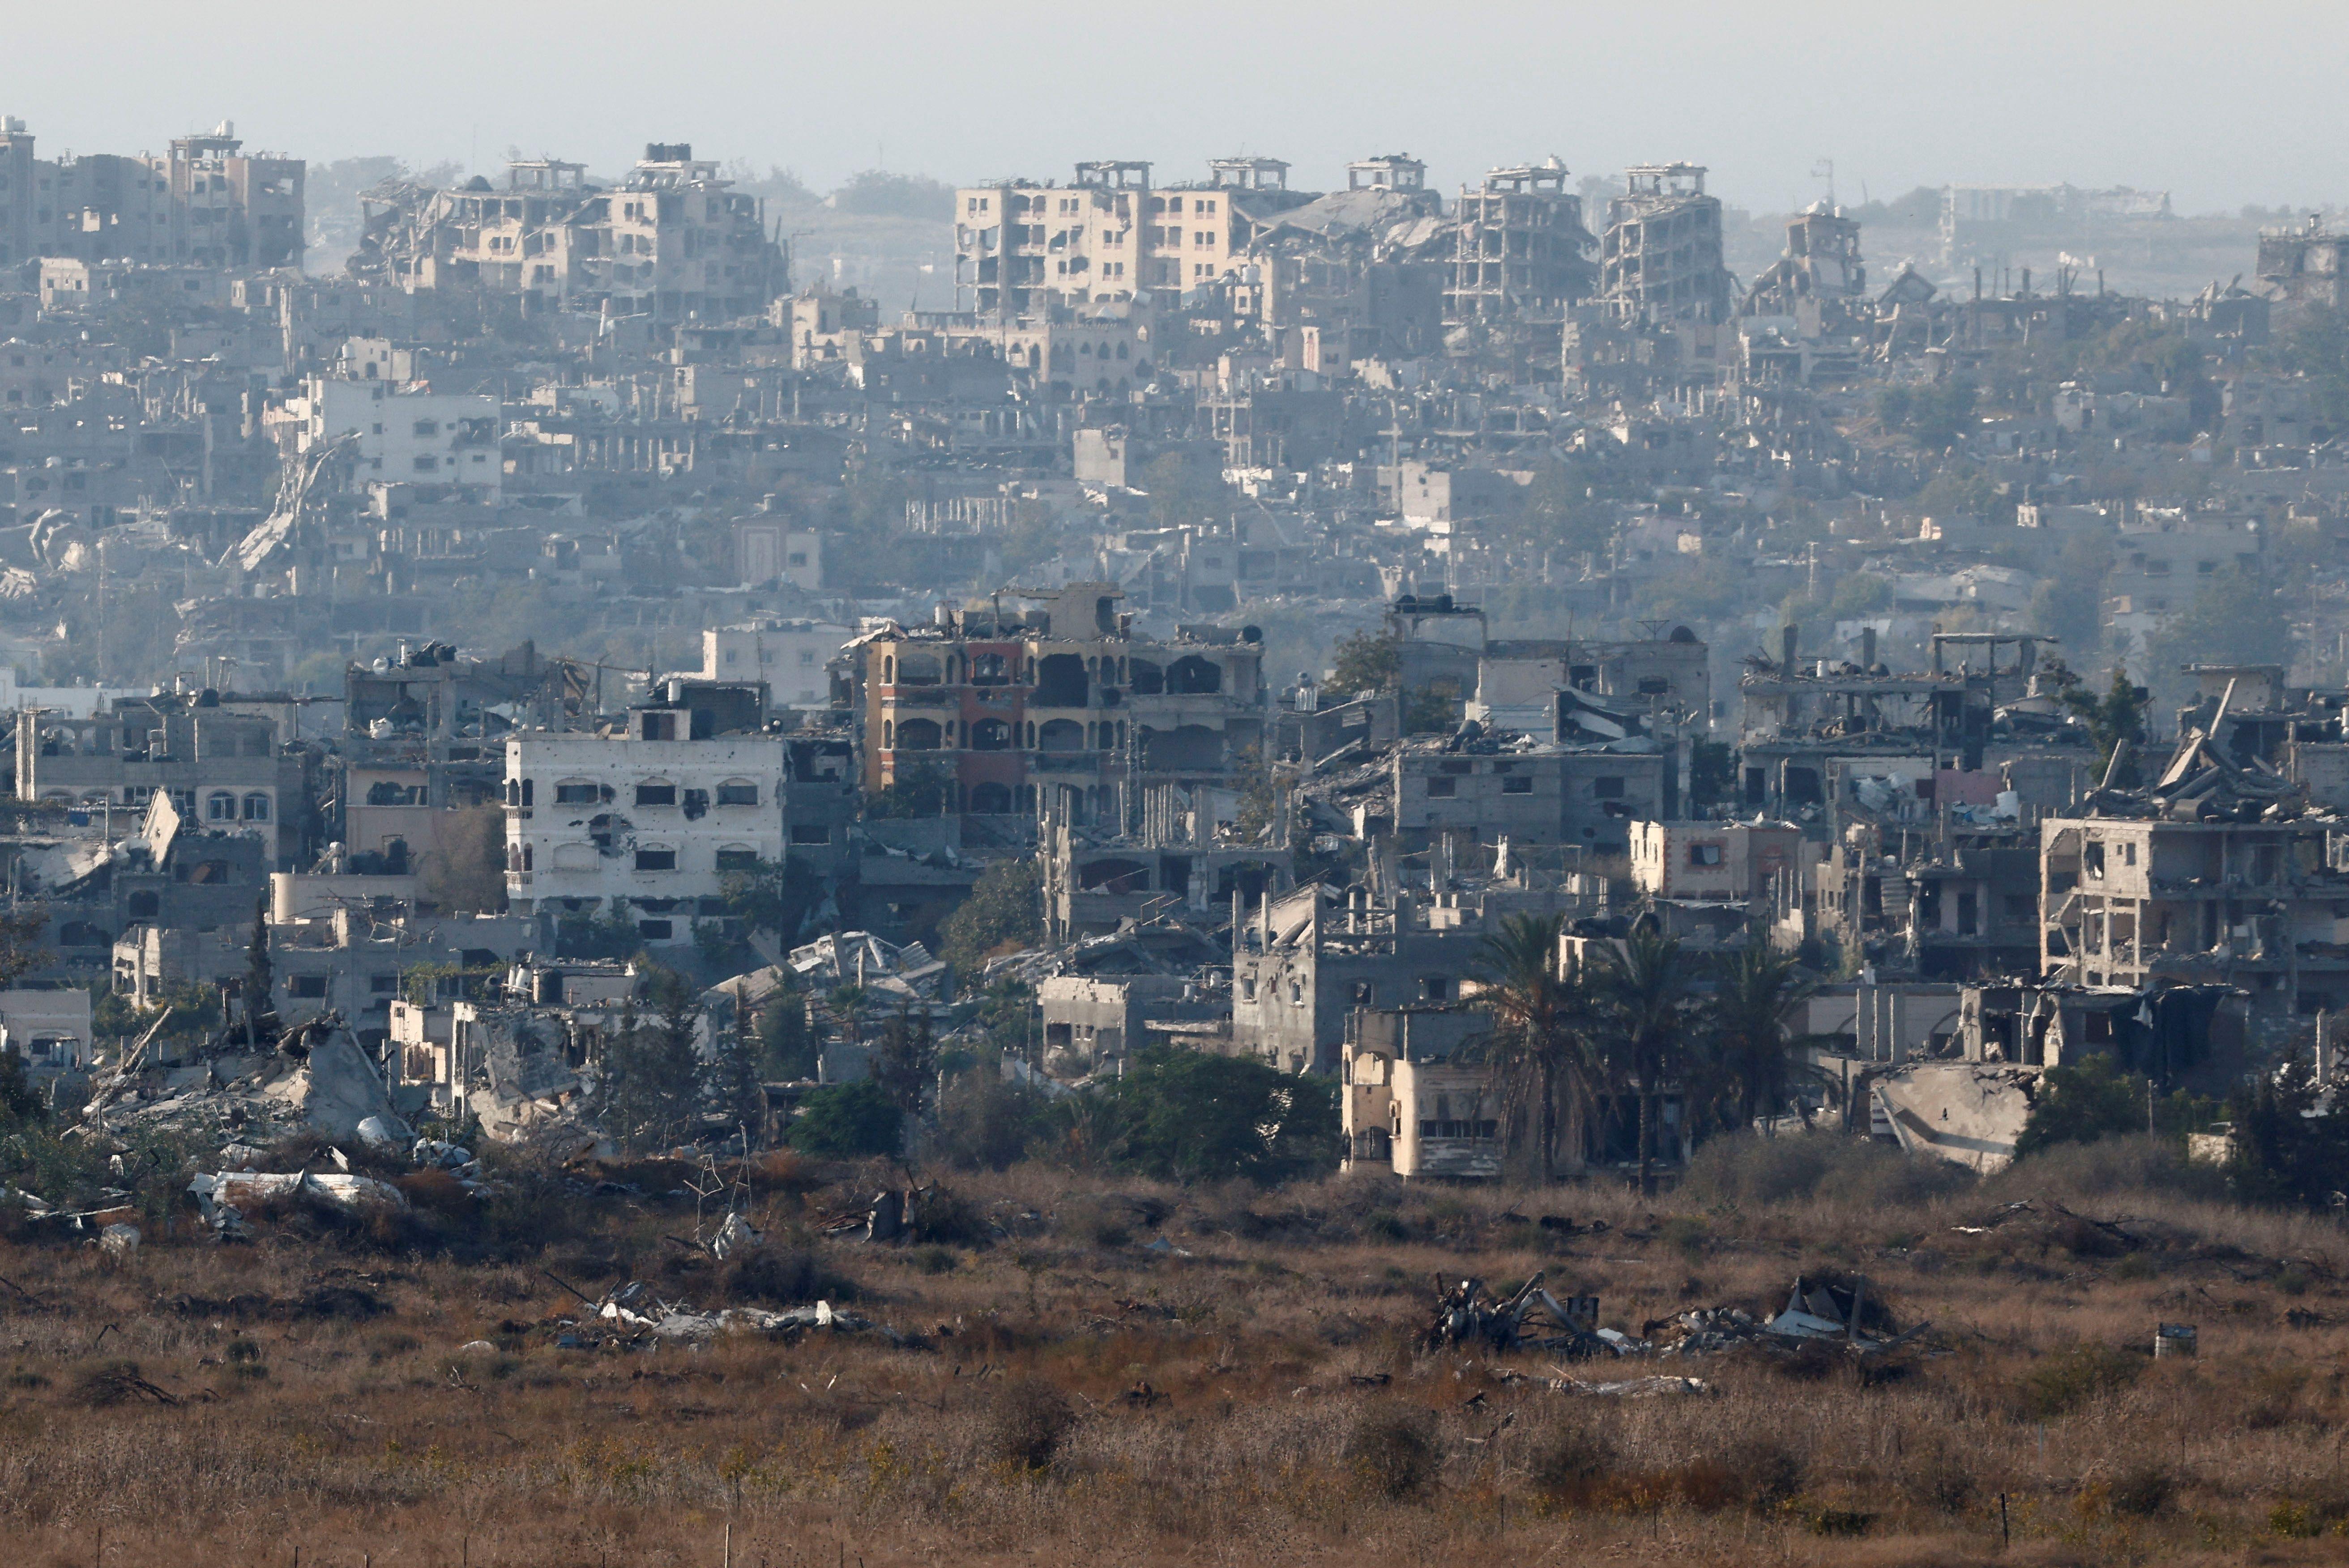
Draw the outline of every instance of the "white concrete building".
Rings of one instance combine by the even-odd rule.
[[[311,377],[303,397],[289,401],[286,414],[296,421],[296,449],[305,452],[345,435],[357,436],[354,489],[378,481],[460,487],[483,504],[496,504],[502,497],[501,407],[496,396],[409,390],[388,381]]]
[[[850,626],[816,621],[765,619],[746,624],[704,630],[703,680],[724,682],[766,681],[772,704],[801,710],[827,706],[831,697],[827,665],[856,633]]]
[[[38,1079],[88,1069],[92,1038],[92,1001],[89,990],[76,986],[58,989],[0,989],[0,1048],[14,1049],[26,1058],[28,1074]]]
[[[582,915],[633,918],[640,939],[652,945],[690,943],[694,920],[722,915],[719,900],[727,874],[783,859],[784,738],[768,728],[763,697],[757,686],[670,677],[657,702],[629,710],[624,736],[530,730],[506,738],[507,887],[510,910],[551,920]]]

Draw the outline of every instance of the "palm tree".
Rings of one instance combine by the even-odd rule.
[[[1585,995],[1580,987],[1559,977],[1558,962],[1562,916],[1509,916],[1479,944],[1478,965],[1488,980],[1476,1002],[1495,1021],[1491,1055],[1509,1100],[1537,1107],[1539,1169],[1543,1181],[1554,1181],[1560,1099],[1570,1099],[1580,1108],[1595,1100],[1599,1068],[1591,1051]]]
[[[1601,949],[1594,976],[1604,1040],[1617,1074],[1633,1085],[1639,1105],[1638,1151],[1641,1195],[1653,1196],[1657,1105],[1661,1086],[1682,1065],[1698,1006],[1692,991],[1692,972],[1680,942],[1665,935],[1650,921],[1636,923],[1621,947]]]
[[[1775,949],[1764,940],[1741,950],[1722,966],[1712,1008],[1712,1044],[1718,1064],[1733,1082],[1740,1127],[1750,1127],[1758,1116],[1778,1114],[1785,1105],[1789,1082],[1809,1070],[1792,1056],[1792,1026],[1817,987],[1793,954]]]

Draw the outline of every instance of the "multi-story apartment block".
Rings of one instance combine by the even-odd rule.
[[[1600,297],[1615,315],[1651,325],[1669,321],[1723,322],[1730,314],[1731,277],[1723,263],[1722,203],[1704,191],[1705,169],[1695,164],[1638,165],[1627,171],[1628,192],[1611,201],[1600,257]]]
[[[719,917],[726,877],[783,859],[786,739],[769,725],[765,685],[669,678],[649,702],[629,708],[624,732],[610,735],[530,729],[505,739],[508,908],[551,922],[568,916],[635,917],[637,937],[654,946],[690,942],[694,919]]]
[[[745,624],[704,630],[702,679],[716,682],[763,681],[769,686],[772,701],[781,707],[807,710],[830,704],[830,664],[854,634],[843,624],[809,620],[765,619]]]
[[[495,395],[409,390],[382,380],[313,377],[302,396],[288,400],[281,425],[300,454],[347,438],[350,443],[349,487],[358,492],[378,482],[452,488],[484,504],[495,504],[502,494],[503,470],[500,449],[501,405]]]
[[[2190,985],[2221,985],[2242,994],[2253,1034],[2278,1037],[2349,1003],[2349,933],[2341,912],[2349,906],[2349,837],[2320,820],[2260,820],[2251,807],[2237,811],[2222,788],[2207,817],[2046,817],[2040,825],[2042,976],[2092,987],[2154,988]]]
[[[1567,306],[1588,294],[1596,273],[1588,254],[1594,242],[1582,221],[1580,197],[1565,190],[1566,166],[1554,157],[1544,164],[1491,170],[1476,190],[1464,189],[1458,201],[1452,273],[1444,295],[1444,318],[1449,324],[1529,316],[1560,320]]]
[[[35,157],[35,138],[19,118],[0,118],[0,266],[46,257],[257,269],[298,266],[304,245],[304,160],[272,155],[248,155],[226,121],[211,133],[177,138],[165,157],[98,154],[47,161]]]
[[[1020,595],[1045,607],[1022,611],[940,609],[936,624],[868,633],[846,650],[868,791],[928,779],[951,794],[947,809],[984,816],[1034,811],[1040,789],[1066,790],[1071,820],[1081,825],[1139,810],[1148,785],[1228,786],[1237,779],[1245,754],[1263,740],[1267,716],[1260,640],[1252,628],[1185,627],[1170,643],[1135,639],[1112,584],[1080,582],[1050,593]]]
[[[956,279],[958,304],[1001,323],[1048,310],[1131,300],[1138,291],[1197,289],[1221,277],[1263,227],[1266,217],[1311,199],[1286,188],[1287,164],[1273,160],[1231,159],[1213,162],[1211,183],[1154,187],[1148,161],[1102,160],[1079,163],[1070,186],[1009,181],[959,189],[956,200]]]
[[[502,191],[479,175],[453,191],[410,188],[367,206],[360,247],[348,264],[352,277],[415,290],[469,289],[517,300],[527,308],[599,309],[669,323],[761,315],[788,285],[788,268],[781,251],[766,229],[762,199],[731,191],[715,160],[695,160],[689,144],[652,143],[632,171],[610,190],[589,183],[583,164],[542,159],[513,163]]]
[[[181,820],[212,829],[238,828],[265,841],[271,866],[288,866],[302,852],[311,824],[309,765],[298,748],[279,745],[275,723],[264,717],[224,710],[213,699],[162,695],[120,701],[89,719],[30,709],[16,716],[16,796],[80,807],[143,808],[156,792],[167,792]]]

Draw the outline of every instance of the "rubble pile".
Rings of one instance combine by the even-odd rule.
[[[1562,1302],[1545,1289],[1539,1274],[1504,1299],[1473,1278],[1439,1287],[1436,1310],[1420,1342],[1427,1350],[1475,1344],[1500,1353],[1521,1349],[1541,1350],[1570,1359],[1714,1355],[1747,1349],[1785,1354],[1809,1344],[1833,1341],[1855,1355],[1874,1356],[1913,1344],[1930,1327],[1924,1323],[1899,1332],[1879,1301],[1870,1298],[1865,1281],[1813,1280],[1800,1275],[1791,1284],[1785,1306],[1775,1315],[1757,1315],[1732,1305],[1692,1309],[1646,1323],[1638,1336],[1598,1325],[1599,1296],[1570,1296]]]

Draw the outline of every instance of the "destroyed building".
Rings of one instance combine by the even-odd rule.
[[[918,786],[944,790],[948,810],[978,818],[1034,812],[1045,794],[1065,795],[1071,821],[1082,826],[1139,810],[1143,790],[1155,785],[1231,789],[1238,782],[1244,753],[1261,745],[1267,723],[1259,638],[1248,628],[1185,627],[1170,640],[1136,638],[1110,583],[1078,583],[1050,593],[1015,594],[1042,608],[1006,612],[995,607],[942,608],[934,624],[888,627],[859,638],[847,655],[867,792]]]
[[[1452,265],[1443,301],[1446,324],[1561,319],[1565,309],[1588,293],[1598,274],[1588,254],[1595,242],[1583,224],[1580,196],[1566,190],[1566,166],[1554,156],[1542,164],[1489,170],[1476,189],[1464,189],[1455,207]]]
[[[353,279],[414,291],[472,291],[529,309],[586,309],[671,323],[760,315],[788,286],[787,263],[769,232],[761,199],[733,191],[714,160],[696,160],[689,143],[649,143],[633,169],[609,189],[587,181],[585,165],[547,159],[510,164],[503,191],[481,175],[454,190],[429,190],[405,180],[388,182],[368,194],[360,247],[348,264]]]
[[[1599,299],[1615,317],[1645,325],[1677,321],[1718,325],[1729,319],[1733,281],[1723,261],[1722,203],[1704,191],[1705,169],[1692,163],[1636,165],[1626,173],[1627,191],[1610,202],[1599,254]]]
[[[690,943],[697,921],[724,917],[724,878],[784,859],[784,828],[780,807],[786,770],[784,738],[769,726],[765,684],[702,683],[672,676],[661,691],[627,711],[625,728],[606,733],[531,729],[504,738],[505,872],[508,907],[549,923],[564,919],[632,922],[636,936],[654,946]]]
[[[274,154],[248,154],[228,121],[208,133],[173,138],[166,156],[91,154],[44,160],[35,155],[35,137],[21,118],[0,116],[0,267],[51,257],[85,263],[117,261],[156,266],[181,265],[224,270],[298,267],[305,244],[304,160]]]

